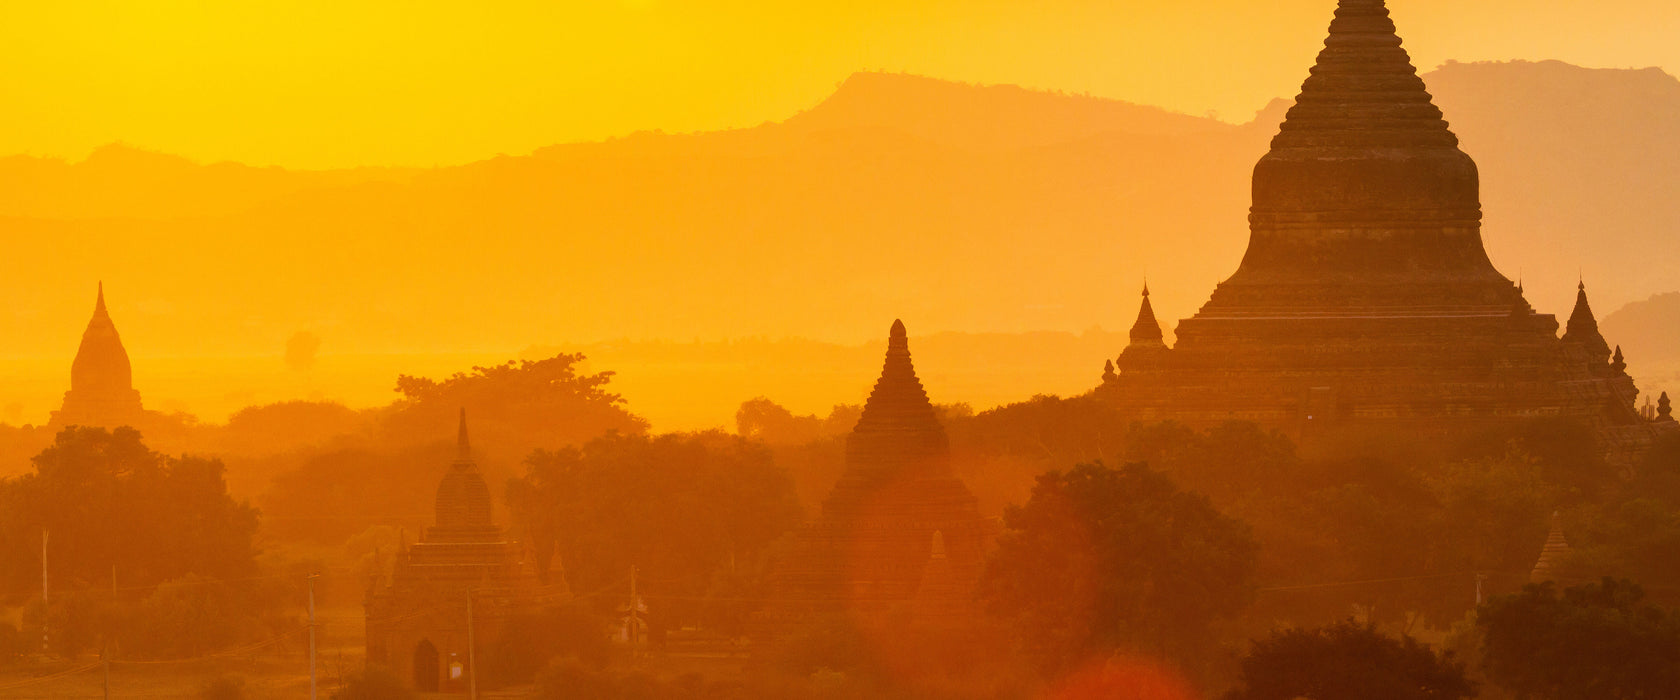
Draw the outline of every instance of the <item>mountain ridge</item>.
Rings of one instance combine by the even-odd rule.
[[[880,313],[919,313],[936,328],[999,331],[1125,324],[1136,307],[1134,287],[1148,272],[1164,319],[1187,316],[1240,257],[1246,236],[1247,178],[1290,101],[1276,100],[1243,125],[1107,99],[887,73],[857,73],[819,104],[779,122],[728,131],[687,134],[638,133],[619,139],[545,147],[527,156],[499,156],[460,166],[307,171],[210,164],[112,146],[79,163],[16,156],[0,159],[0,213],[29,238],[19,253],[66,264],[53,279],[125,275],[116,252],[171,268],[296,265],[335,290],[263,289],[259,279],[211,269],[207,282],[225,283],[252,299],[281,302],[260,315],[215,300],[199,311],[235,330],[258,329],[228,342],[245,352],[303,326],[338,334],[393,323],[404,333],[372,338],[432,347],[455,332],[472,331],[510,348],[560,338],[729,336],[786,333],[851,342],[869,336]],[[1657,235],[1680,221],[1670,202],[1680,159],[1680,82],[1659,70],[1586,69],[1555,62],[1447,63],[1425,78],[1483,172],[1488,248],[1502,271],[1527,278],[1538,308],[1564,313],[1579,269],[1606,309],[1665,289],[1664,272],[1680,252]],[[596,296],[614,308],[578,310],[566,323],[496,324],[456,298],[419,297],[431,319],[404,312],[402,274],[427,268],[448,269],[494,297],[539,304]],[[28,316],[80,315],[72,288],[45,287],[66,301],[43,300],[0,320],[8,332],[29,332]],[[137,274],[128,282],[158,308],[184,303],[184,287]],[[685,306],[704,287],[735,308],[762,310],[757,319]],[[181,336],[181,321],[159,312],[139,321],[176,327],[164,335]],[[853,269],[851,277],[806,269],[816,259]],[[230,249],[230,236],[257,245],[260,256]],[[613,269],[572,269],[572,253]],[[670,322],[650,310],[661,307],[697,323]],[[918,284],[945,291],[946,299],[915,295]],[[396,271],[369,271],[364,263],[382,258]],[[1007,278],[1015,288],[1008,294],[988,280]],[[556,272],[554,286],[525,281]],[[340,340],[371,352],[367,338]],[[742,286],[754,279],[773,293]]]

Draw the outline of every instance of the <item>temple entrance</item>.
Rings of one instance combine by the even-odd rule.
[[[422,640],[415,649],[413,663],[414,685],[417,690],[423,692],[438,692],[440,684],[439,667],[439,653],[435,646],[428,640]]]

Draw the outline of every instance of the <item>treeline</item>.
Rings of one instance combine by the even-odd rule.
[[[1041,397],[976,413],[966,405],[939,406],[960,475],[1003,526],[982,586],[983,631],[961,638],[881,637],[832,623],[753,652],[767,678],[744,696],[929,697],[1013,696],[1075,686],[1146,682],[1245,699],[1304,695],[1300,683],[1354,683],[1317,676],[1334,668],[1380,668],[1444,698],[1500,687],[1541,697],[1575,680],[1551,676],[1582,638],[1668,650],[1680,595],[1680,443],[1665,443],[1630,470],[1609,467],[1583,428],[1550,419],[1453,440],[1350,433],[1302,445],[1246,422],[1196,430],[1177,424],[1136,424],[1089,397]],[[135,430],[66,429],[32,458],[28,474],[0,481],[0,600],[22,608],[21,625],[0,624],[0,657],[37,649],[43,622],[52,652],[72,657],[114,642],[127,653],[182,658],[296,631],[305,574],[330,568],[339,574],[318,591],[324,604],[355,606],[397,542],[429,524],[436,486],[452,455],[456,411],[466,406],[475,449],[498,497],[498,516],[550,580],[562,576],[578,599],[555,618],[531,621],[522,640],[485,640],[503,665],[483,669],[498,683],[534,682],[553,698],[571,686],[680,698],[748,691],[623,673],[599,643],[636,570],[656,647],[667,630],[690,626],[736,638],[764,599],[766,572],[844,469],[844,441],[860,409],[841,405],[825,416],[799,416],[762,397],[742,404],[735,433],[654,434],[609,389],[611,373],[582,373],[577,355],[477,369],[440,380],[402,377],[394,404],[371,412],[303,402],[246,409],[213,435],[270,449],[227,460],[154,451]],[[1524,588],[1555,512],[1574,551],[1557,574],[1570,587]],[[1625,670],[1614,688],[1652,682],[1649,654],[1589,657]],[[230,487],[229,473],[248,467],[273,476],[246,495]],[[39,601],[41,531],[49,533],[51,600]],[[1525,656],[1551,659],[1543,669],[1513,661]]]

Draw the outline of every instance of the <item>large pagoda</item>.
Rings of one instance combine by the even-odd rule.
[[[1536,417],[1557,416],[1579,419],[1595,429],[1611,461],[1629,463],[1659,435],[1680,429],[1671,419],[1649,420],[1635,409],[1637,391],[1622,359],[1599,334],[1583,286],[1562,340],[1555,317],[1532,310],[1519,286],[1495,270],[1482,244],[1478,167],[1462,150],[1410,61],[1382,0],[1341,0],[1318,61],[1253,177],[1250,243],[1239,267],[1192,318],[1181,320],[1169,349],[1146,297],[1128,346],[1096,392],[1136,418],[1204,425],[1230,420],[1250,420],[1302,436],[1335,425],[1393,425],[1420,435],[1460,433]]]
[[[883,370],[846,444],[846,469],[822,506],[822,514],[800,532],[789,554],[776,564],[770,576],[770,602],[761,618],[761,632],[772,637],[794,626],[838,618],[862,627],[907,626],[944,629],[974,624],[974,593],[995,524],[979,513],[975,497],[953,473],[947,436],[913,368],[905,325],[896,321],[891,329]]]

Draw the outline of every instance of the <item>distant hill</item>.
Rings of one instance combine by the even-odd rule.
[[[1163,319],[1189,315],[1236,265],[1245,246],[1249,175],[1289,102],[1280,100],[1242,126],[1111,100],[866,72],[846,80],[829,99],[781,122],[719,133],[646,133],[447,168],[305,172],[227,164],[202,165],[114,146],[78,163],[25,157],[0,158],[0,220],[9,259],[27,261],[0,274],[0,356],[70,356],[85,321],[94,278],[106,279],[114,313],[133,354],[277,354],[292,332],[307,329],[323,337],[323,353],[485,352],[613,338],[805,337],[852,344],[875,338],[895,316],[921,331],[1013,332],[1129,327],[1146,274]],[[1425,77],[1482,173],[1487,245],[1498,268],[1522,277],[1541,311],[1567,314],[1577,273],[1584,273],[1600,310],[1674,289],[1680,244],[1680,81],[1658,70],[1592,70],[1554,62],[1447,64]],[[1093,375],[1117,348],[1083,361]]]
[[[1623,348],[1630,372],[1636,377],[1642,390],[1653,396],[1662,391],[1674,392],[1673,398],[1680,400],[1680,292],[1667,292],[1628,304],[1600,318],[1600,331],[1613,344]]]

